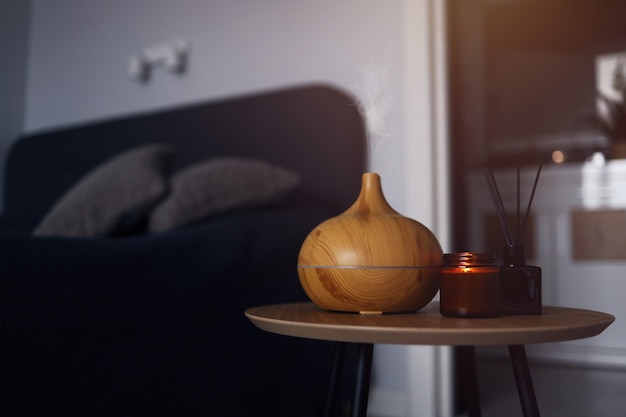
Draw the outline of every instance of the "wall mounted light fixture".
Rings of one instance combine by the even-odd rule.
[[[191,47],[190,43],[185,40],[178,40],[150,47],[139,52],[130,58],[129,71],[131,78],[141,82],[146,82],[150,79],[152,71],[158,67],[162,67],[168,72],[179,75],[185,73],[188,64],[189,54]]]

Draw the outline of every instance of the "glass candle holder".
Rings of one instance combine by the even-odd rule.
[[[440,311],[442,315],[452,317],[496,317],[500,315],[500,295],[499,268],[496,256],[482,253],[466,252],[443,254],[443,264],[440,269]]]

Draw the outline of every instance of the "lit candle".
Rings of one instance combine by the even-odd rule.
[[[500,313],[499,272],[496,256],[471,252],[458,252],[443,255],[443,264],[440,270],[440,311],[442,315],[454,317],[497,317]]]

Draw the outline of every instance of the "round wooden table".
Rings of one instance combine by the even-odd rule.
[[[433,302],[418,312],[410,314],[365,315],[325,311],[312,303],[291,303],[254,307],[245,311],[245,315],[259,328],[265,331],[290,336],[339,342],[335,357],[327,404],[328,414],[331,402],[345,343],[357,343],[357,380],[352,410],[352,416],[365,416],[374,344],[449,345],[462,347],[462,353],[470,362],[464,373],[471,375],[465,387],[468,394],[469,416],[480,416],[480,408],[476,383],[473,346],[484,345],[507,345],[516,380],[524,417],[540,416],[525,351],[524,344],[555,342],[586,338],[598,335],[614,321],[614,316],[605,313],[581,309],[544,306],[542,315],[514,315],[495,318],[473,319],[450,318],[439,315],[439,303]]]

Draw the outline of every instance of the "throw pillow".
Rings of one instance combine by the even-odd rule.
[[[167,176],[173,156],[173,148],[163,144],[151,144],[127,150],[94,168],[65,193],[44,217],[34,231],[34,235],[45,236],[88,237],[106,236],[124,233],[145,219],[151,209],[168,191]]]
[[[211,159],[191,165],[174,175],[170,184],[171,192],[151,213],[148,227],[151,232],[163,232],[233,210],[247,208],[252,208],[279,202],[284,198],[296,187],[300,180],[299,176],[290,170],[257,160],[237,157],[227,157]]]

